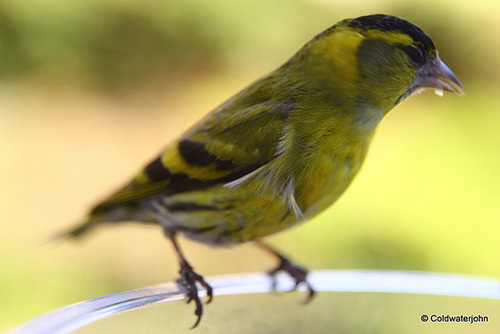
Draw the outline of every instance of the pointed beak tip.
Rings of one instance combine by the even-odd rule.
[[[462,96],[466,95],[464,88],[458,80],[456,81],[442,80],[442,78],[440,78],[440,80],[443,84],[447,86],[448,89],[444,89],[446,90],[456,94],[460,96]]]
[[[455,93],[461,96],[465,96],[466,94],[466,93],[463,87],[459,81],[458,89],[455,90]]]
[[[461,96],[465,96],[465,91],[462,85],[457,77],[445,63],[437,56],[427,67],[421,75],[421,77],[419,78],[417,86],[420,88],[432,88],[436,90],[436,95],[443,96],[442,91],[448,91],[456,94]]]
[[[434,62],[432,63],[432,67],[431,72],[441,84],[445,90],[455,93],[462,96],[465,95],[465,91],[461,83],[457,77],[454,73],[438,56]]]

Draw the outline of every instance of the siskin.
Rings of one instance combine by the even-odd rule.
[[[416,91],[431,88],[442,96],[443,90],[463,94],[463,88],[456,76],[441,60],[431,38],[420,29],[406,20],[388,15],[371,15],[341,21],[315,37],[305,45],[282,66],[249,86],[207,115],[164,149],[159,156],[138,173],[127,185],[93,208],[86,222],[65,235],[73,237],[81,236],[96,225],[103,223],[127,221],[158,223],[172,243],[180,263],[180,277],[178,281],[186,290],[188,301],[195,301],[196,326],[201,319],[203,308],[197,289],[197,283],[205,288],[210,302],[213,288],[189,265],[176,240],[177,233],[207,244],[221,246],[254,241],[279,258],[279,265],[269,273],[286,272],[299,284],[306,284],[311,298],[315,292],[306,280],[307,272],[261,241],[265,237],[310,219],[327,208],[339,198],[351,182],[362,164],[377,126],[388,111]]]

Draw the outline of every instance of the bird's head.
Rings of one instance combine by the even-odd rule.
[[[319,83],[324,91],[330,89],[333,94],[349,98],[358,104],[366,104],[388,110],[416,91],[420,91],[428,88],[433,89],[441,96],[444,90],[464,95],[462,86],[457,77],[440,58],[433,42],[422,30],[406,20],[388,15],[370,15],[341,21],[329,29],[318,35],[308,43],[297,53],[304,70],[312,75],[310,80]]]

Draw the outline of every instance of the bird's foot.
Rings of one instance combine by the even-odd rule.
[[[206,289],[206,294],[208,298],[207,304],[211,302],[213,296],[213,292],[212,288],[205,280],[201,275],[197,274],[189,264],[185,261],[181,261],[180,277],[177,281],[178,284],[183,287],[186,291],[187,300],[186,303],[190,303],[193,300],[196,305],[195,312],[194,312],[197,317],[197,319],[191,329],[195,328],[200,323],[203,312],[203,304],[198,294],[198,289],[196,283],[198,282],[202,287]]]
[[[308,295],[304,303],[307,303],[311,301],[315,294],[315,291],[307,280],[307,270],[293,263],[285,257],[281,255],[278,255],[280,262],[278,266],[274,269],[267,273],[272,277],[273,281],[273,290],[276,290],[277,283],[276,276],[279,272],[286,272],[289,276],[295,280],[295,286],[291,291],[297,290],[298,286],[302,284],[306,286],[308,290]]]

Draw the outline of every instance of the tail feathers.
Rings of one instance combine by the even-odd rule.
[[[85,223],[78,226],[77,227],[61,233],[61,237],[64,238],[78,238],[87,233],[90,229],[96,225],[97,224],[90,221]]]
[[[92,212],[86,221],[77,225],[73,227],[56,233],[51,239],[55,241],[67,239],[76,239],[80,238],[85,235],[97,225],[101,225],[102,223],[113,222],[118,222],[127,218],[120,215],[116,215],[115,210],[109,210],[106,212],[97,212],[99,213]]]
[[[91,219],[87,221],[70,229],[57,232],[50,238],[53,241],[60,241],[66,239],[76,239],[82,237],[82,236],[87,234],[88,231],[92,229],[97,225],[101,223],[103,221],[97,221],[93,219]]]
[[[149,213],[132,206],[124,206],[120,207],[99,211],[94,210],[87,221],[71,229],[55,234],[52,240],[61,240],[70,238],[73,239],[79,238],[85,235],[97,225],[100,225],[104,223],[117,223],[129,221],[135,221],[147,223],[155,223],[156,219]]]

